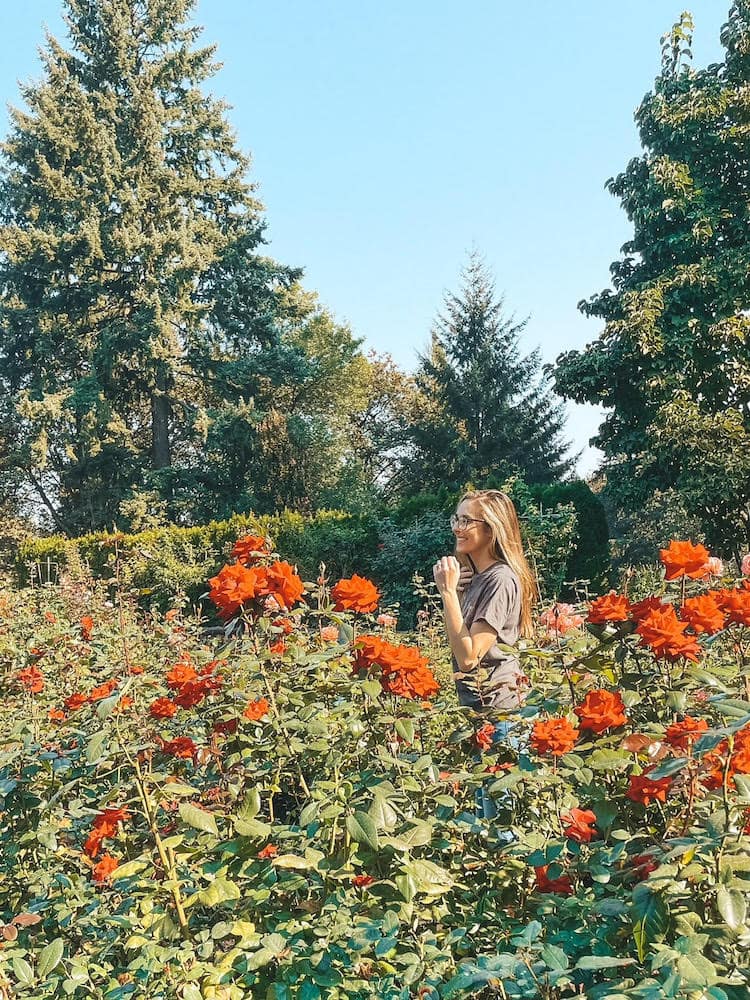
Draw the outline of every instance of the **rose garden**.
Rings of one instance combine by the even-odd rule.
[[[507,741],[492,745],[490,717],[456,706],[449,669],[423,615],[415,634],[401,634],[373,583],[362,577],[304,582],[261,535],[239,538],[225,566],[208,583],[203,619],[184,607],[144,612],[116,582],[43,586],[3,595],[1,640],[10,724],[1,749],[2,838],[0,983],[7,996],[239,998],[433,997],[746,998],[750,989],[748,899],[750,877],[750,579],[729,579],[703,546],[675,540],[661,552],[664,579],[650,592],[608,593],[582,606],[547,606],[522,654],[529,692]],[[497,817],[480,820],[473,804],[482,785],[495,802]]]

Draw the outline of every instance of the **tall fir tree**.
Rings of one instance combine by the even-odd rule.
[[[583,351],[563,354],[558,361],[556,384],[560,393],[579,401],[600,404],[608,411],[594,442],[603,452],[608,500],[636,525],[635,534],[659,531],[667,500],[674,519],[698,523],[706,541],[738,556],[750,545],[750,184],[750,2],[736,0],[722,31],[725,59],[699,71],[690,67],[692,20],[686,13],[663,40],[663,70],[635,114],[644,152],[607,186],[620,200],[633,226],[633,234],[611,269],[614,286],[580,305],[585,314],[604,320],[602,335]],[[638,528],[649,515],[655,522]]]
[[[15,477],[48,511],[56,526],[69,532],[97,528],[116,519],[121,500],[139,489],[153,488],[168,501],[184,472],[199,465],[208,411],[217,419],[226,406],[250,405],[260,386],[284,380],[299,362],[299,350],[284,348],[281,332],[290,312],[287,291],[300,275],[260,254],[265,222],[247,175],[248,165],[226,120],[226,107],[201,89],[215,71],[214,47],[197,45],[200,29],[189,24],[195,0],[65,0],[70,49],[48,37],[42,81],[22,88],[25,108],[13,111],[10,138],[4,143],[0,195],[0,377],[3,436],[10,445],[0,464],[0,476]]]
[[[541,367],[539,350],[523,354],[520,342],[527,323],[506,315],[503,296],[498,296],[491,273],[477,252],[472,253],[462,275],[462,286],[458,294],[446,294],[444,311],[434,324],[429,352],[421,356],[415,379],[419,392],[408,435],[411,447],[401,472],[403,489],[431,489],[448,484],[479,483],[519,473],[528,483],[546,483],[566,476],[575,464],[564,436],[565,415],[562,405],[553,395]]]

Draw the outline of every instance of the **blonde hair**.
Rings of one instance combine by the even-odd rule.
[[[518,516],[512,500],[504,493],[498,490],[477,490],[465,493],[458,504],[468,501],[478,504],[482,515],[492,534],[492,554],[496,559],[504,561],[518,577],[521,588],[521,612],[520,629],[522,637],[529,637],[533,634],[532,615],[532,608],[538,594],[537,581],[524,553]]]

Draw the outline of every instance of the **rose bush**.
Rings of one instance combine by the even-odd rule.
[[[523,658],[533,686],[523,711],[508,717],[458,708],[447,668],[430,650],[378,626],[379,596],[364,578],[306,583],[257,536],[234,548],[237,560],[210,582],[224,630],[219,639],[181,608],[145,616],[127,592],[76,583],[3,594],[0,603],[0,655],[7,716],[0,747],[0,995],[34,998],[62,997],[309,1000],[320,998],[498,997],[745,1000],[750,992],[748,902],[750,883],[750,584],[699,573],[697,545],[669,545],[660,591],[634,603],[626,594],[607,595],[590,606],[549,616]],[[496,721],[513,723],[506,740],[493,741]]]

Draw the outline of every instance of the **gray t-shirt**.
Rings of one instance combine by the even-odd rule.
[[[476,622],[486,622],[497,634],[499,644],[514,645],[519,638],[521,617],[521,586],[516,574],[505,562],[496,562],[480,573],[475,574],[460,597],[460,605],[467,630]],[[464,680],[457,680],[459,704],[475,708],[516,709],[523,704],[524,688],[519,683],[523,676],[518,657],[500,649],[497,644],[493,644],[480,662],[481,672],[472,677],[472,683],[481,688],[479,692],[471,689]],[[454,670],[459,671],[455,657],[453,661]]]

